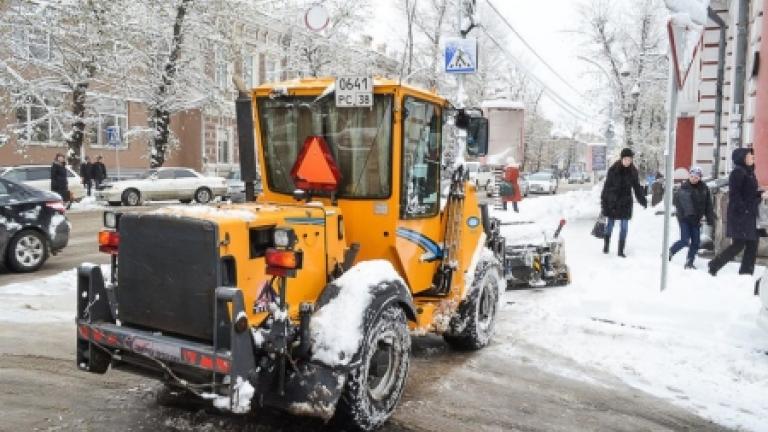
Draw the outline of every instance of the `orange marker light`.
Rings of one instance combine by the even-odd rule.
[[[108,230],[101,230],[98,234],[99,247],[99,251],[102,252],[112,254],[114,255],[118,253],[118,249],[120,240],[119,232]]]

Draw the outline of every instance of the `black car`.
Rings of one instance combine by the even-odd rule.
[[[20,272],[34,271],[41,267],[50,255],[58,253],[68,244],[70,225],[64,214],[66,209],[59,196],[54,193],[40,190],[5,179],[0,178],[0,259],[9,269]]]

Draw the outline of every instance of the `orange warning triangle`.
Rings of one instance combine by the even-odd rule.
[[[340,172],[324,139],[319,136],[310,136],[305,141],[301,151],[291,171],[291,174],[297,187],[301,189],[312,190],[335,190],[341,178]]]

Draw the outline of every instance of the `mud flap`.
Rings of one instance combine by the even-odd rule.
[[[92,265],[81,265],[77,272],[77,322],[84,321],[89,323],[102,322],[114,322],[109,303],[109,299],[100,267]],[[79,369],[95,373],[104,374],[110,365],[111,357],[107,352],[90,342],[87,335],[80,335],[79,325],[78,327],[76,354],[76,361]]]
[[[345,385],[348,372],[345,368],[333,368],[314,362],[301,362],[296,364],[296,369],[287,374],[285,382],[285,392],[282,396],[276,392],[268,392],[263,395],[263,404],[272,407],[289,412],[295,415],[318,417],[326,421],[332,418],[343,389]],[[260,388],[269,388],[272,384],[271,380],[275,378],[273,374],[259,374]]]

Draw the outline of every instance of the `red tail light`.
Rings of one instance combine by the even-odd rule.
[[[65,213],[66,209],[62,201],[51,201],[51,202],[47,202],[45,203],[46,207],[50,208],[60,213]]]
[[[295,276],[296,270],[302,268],[302,252],[300,251],[282,250],[271,248],[266,250],[265,254],[265,258],[267,266],[266,273],[275,276],[291,277]]]
[[[101,230],[98,235],[99,245],[99,251],[115,255],[118,253],[118,249],[120,240],[119,232],[108,230]]]

